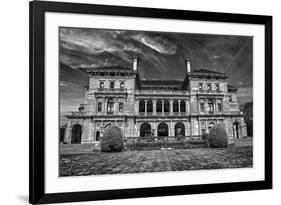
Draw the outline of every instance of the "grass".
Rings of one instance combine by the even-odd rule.
[[[214,149],[209,148],[191,149],[154,150],[146,151],[127,151],[116,153],[104,153],[99,151],[95,151],[91,153],[77,154],[64,154],[60,155],[60,176],[72,176],[91,175],[114,174],[136,173],[151,172],[178,171],[190,170],[209,169],[235,168],[252,167],[253,161],[252,146],[247,146],[237,147],[233,146],[228,148]]]

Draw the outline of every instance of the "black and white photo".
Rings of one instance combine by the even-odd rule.
[[[249,36],[216,35],[184,33],[136,31],[83,28],[59,27],[60,101],[60,176],[94,175],[193,170],[208,169],[243,168],[251,168],[253,164],[252,134],[253,111],[253,38]]]

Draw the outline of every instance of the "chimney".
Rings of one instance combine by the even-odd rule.
[[[138,61],[138,57],[134,57],[133,60],[133,70],[136,71],[137,71]]]
[[[191,60],[190,59],[186,59],[185,61],[186,65],[186,72],[189,73],[191,72]]]

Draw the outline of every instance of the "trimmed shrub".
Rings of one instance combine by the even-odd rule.
[[[119,127],[115,126],[110,126],[105,129],[103,136],[101,140],[101,151],[104,152],[118,152],[122,151],[123,147],[123,139],[121,131]]]
[[[211,128],[210,132],[207,138],[207,142],[210,147],[217,148],[223,148],[228,146],[228,140],[227,136],[226,131],[222,126],[223,125],[217,124]]]

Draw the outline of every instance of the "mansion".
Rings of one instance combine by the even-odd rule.
[[[134,58],[132,68],[118,66],[94,68],[87,70],[89,77],[88,86],[85,87],[85,95],[84,102],[80,106],[78,111],[68,113],[66,117],[67,121],[63,143],[92,143],[100,140],[106,127],[113,124],[117,126],[121,129],[124,138],[135,138],[151,136],[151,135],[156,137],[165,136],[173,137],[179,134],[189,137],[199,137],[208,133],[211,127],[218,123],[225,127],[230,144],[234,138],[238,138],[246,136],[246,128],[243,117],[243,113],[239,109],[237,98],[237,88],[227,84],[228,76],[223,73],[206,70],[194,70],[191,66],[191,60],[185,60],[185,75],[181,81],[171,80],[141,80],[138,73],[139,68],[138,63],[138,59]]]

